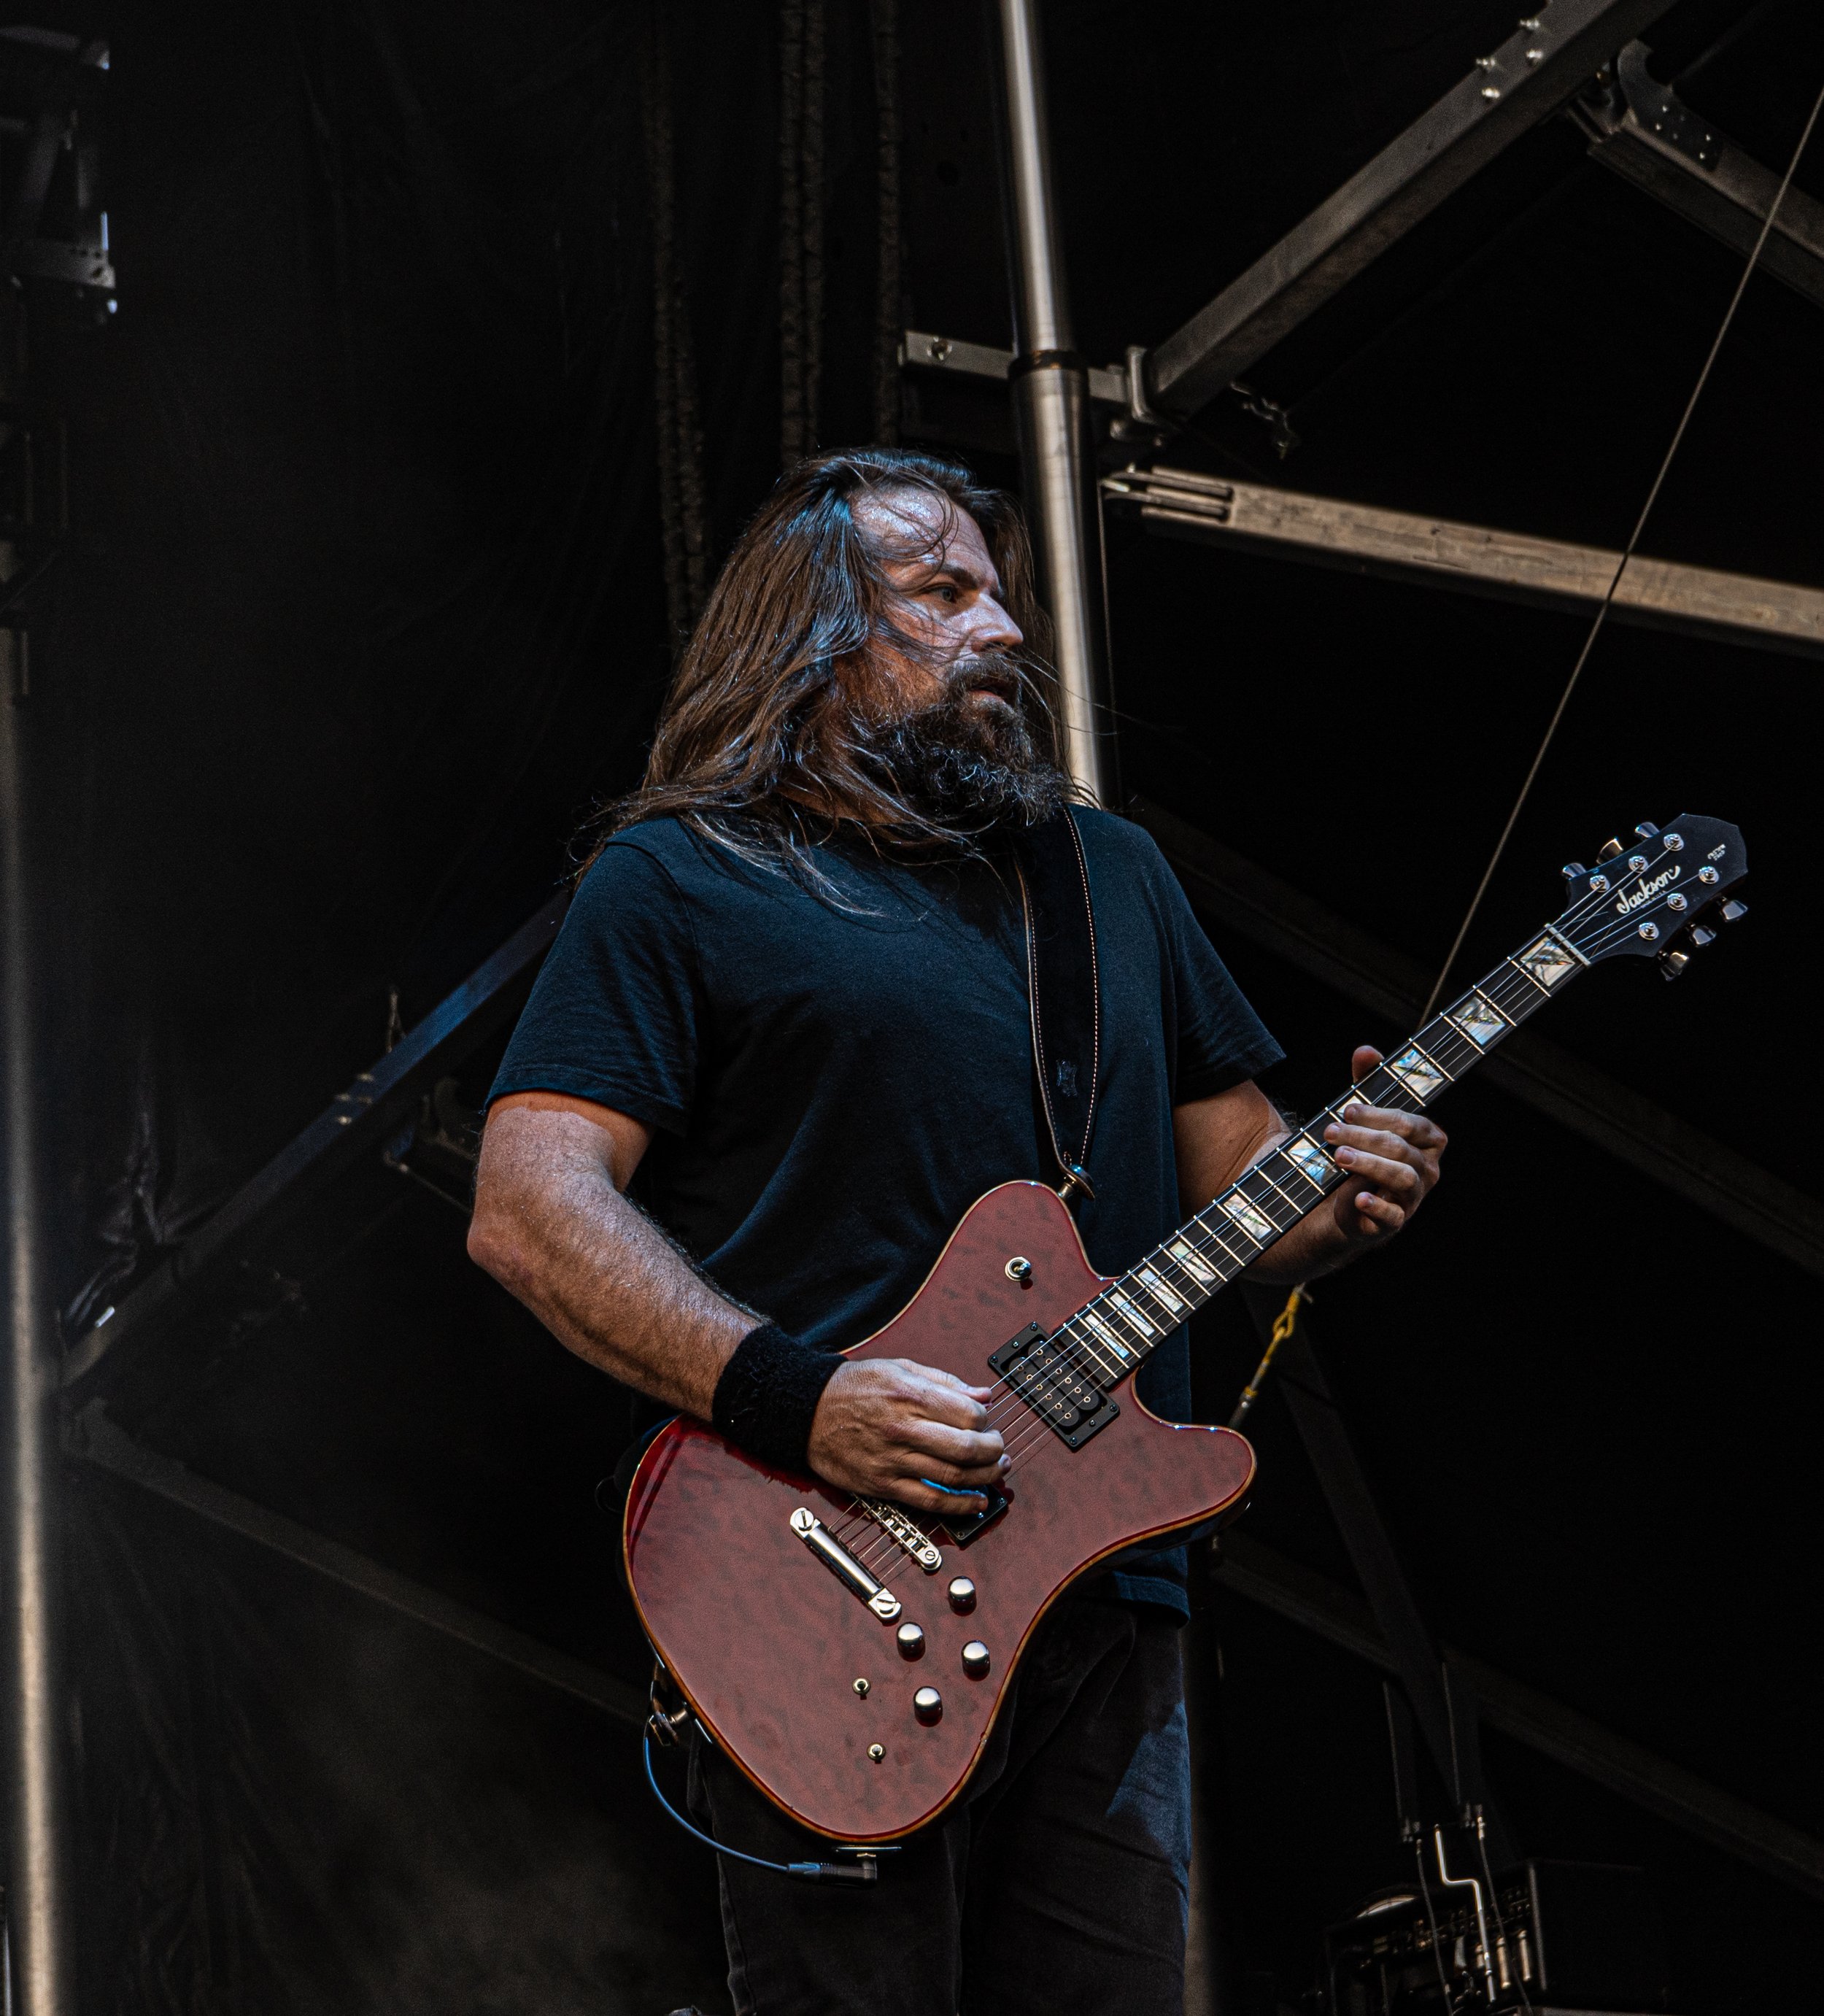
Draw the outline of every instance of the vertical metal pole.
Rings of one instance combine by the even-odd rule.
[[[0,1568],[4,1597],[5,1797],[9,1859],[6,1900],[13,2004],[21,2016],[74,2016],[67,1918],[59,1527],[55,1512],[60,1479],[57,1413],[58,1341],[47,1262],[37,1101],[43,1072],[37,1028],[24,738],[29,708],[23,643],[19,632],[0,628],[0,1287],[6,1322],[3,1417],[0,1416]],[[16,398],[22,372],[22,313],[16,291],[0,279],[0,397]],[[16,571],[16,549],[0,542],[0,579]]]
[[[1108,689],[1101,528],[1086,365],[1073,345],[1052,188],[1037,0],[994,0],[1002,88],[1002,141],[1014,324],[1013,404],[1040,599],[1052,621],[1065,765],[1075,781],[1106,805],[1116,796],[1117,777]]]

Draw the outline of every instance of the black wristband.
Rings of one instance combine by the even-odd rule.
[[[731,1442],[769,1466],[801,1472],[808,1467],[808,1446],[815,1413],[825,1386],[843,1361],[840,1355],[807,1345],[769,1321],[745,1337],[724,1366],[712,1402],[712,1425]]]

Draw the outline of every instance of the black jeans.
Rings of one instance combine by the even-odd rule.
[[[809,1886],[724,1858],[718,1863],[731,1992],[738,2016],[1182,2016],[1190,1836],[1189,1762],[1178,1625],[1167,1613],[1109,1597],[1064,1598],[1039,1627],[965,1805],[882,1863],[880,1883],[865,1890]],[[732,1846],[782,1862],[828,1853],[772,1807],[721,1755],[698,1739],[691,1763],[691,1805],[698,1823]]]

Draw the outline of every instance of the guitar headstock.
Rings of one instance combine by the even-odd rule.
[[[1663,829],[1643,822],[1628,844],[1612,840],[1599,851],[1593,869],[1574,862],[1564,869],[1569,904],[1552,928],[1590,965],[1624,952],[1660,959],[1664,977],[1677,978],[1688,966],[1692,952],[1711,941],[1719,924],[1739,920],[1747,909],[1734,895],[1747,874],[1745,848],[1738,829],[1720,820],[1687,814],[1671,821]]]

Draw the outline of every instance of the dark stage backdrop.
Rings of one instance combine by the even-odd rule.
[[[54,916],[59,1264],[73,1325],[85,1322],[282,1144],[416,1018],[559,885],[577,819],[636,776],[673,645],[659,441],[700,432],[702,563],[712,567],[779,467],[781,435],[780,7],[305,0],[259,8],[120,0],[106,22],[49,7],[34,19],[111,38],[109,207],[122,306],[102,329],[45,304],[34,369],[71,426],[75,542],[34,639],[34,695],[54,755],[42,824]],[[79,1462],[70,1471],[85,2007],[124,2012],[613,2011],[720,2007],[712,1867],[655,1815],[625,1726]],[[1824,1782],[1805,1679],[1816,1580],[1815,1280],[1479,1085],[1453,1101],[1449,1179],[1409,1240],[1320,1294],[1335,1377],[1441,1635],[1792,1822],[1815,1827]],[[595,1490],[625,1437],[624,1395],[582,1370],[466,1265],[457,1210],[375,1165],[246,1281],[240,1319],[173,1337],[114,1394],[117,1424],[204,1476],[628,1682],[644,1669]],[[1611,545],[1623,538],[1736,278],[1732,257],[1603,175],[1559,125],[1536,134],[1258,372],[1304,439],[1283,466],[1261,424],[1225,400],[1170,458],[1336,495]],[[1407,953],[1441,957],[1577,646],[1574,621],[1114,535],[1110,570],[1125,780]],[[1049,8],[1058,163],[1082,342],[1098,361],[1165,334],[1505,35],[1513,9],[1491,0],[1236,9],[1070,0]],[[1678,989],[1611,971],[1559,1012],[1555,1038],[1793,1183],[1814,1184],[1794,1102],[1808,1067],[1813,758],[1824,707],[1807,662],[1618,632],[1600,646],[1471,945],[1488,957],[1556,905],[1556,866],[1641,819],[1710,811],[1741,823],[1756,856],[1754,918]],[[1323,1921],[1400,1874],[1373,1674],[1262,1615],[1221,1603],[1225,1911],[1250,2011],[1297,2000]],[[1824,392],[1817,312],[1757,282],[1646,544],[1654,553],[1817,583]],[[1824,1936],[1819,1907],[1506,1744],[1490,1766],[1529,1852],[1646,1864],[1673,1926],[1679,2010],[1711,2016],[1790,2001]],[[1009,340],[983,45],[974,0],[900,9],[903,319],[956,337]],[[820,441],[872,432],[878,254],[873,9],[827,0]],[[1771,5],[1690,95],[1763,160],[1783,160],[1824,66],[1824,27],[1801,5]],[[1274,1089],[1308,1105],[1337,1089],[1351,1043],[1398,1033],[1220,933],[1218,941],[1292,1055]],[[1254,1530],[1339,1580],[1347,1571],[1287,1422],[1268,1396]],[[1202,1402],[1225,1415],[1255,1351],[1238,1310],[1217,1309],[1200,1337]],[[1653,34],[1678,67],[1742,9],[1685,0]],[[669,98],[671,229],[656,243],[653,113]]]

